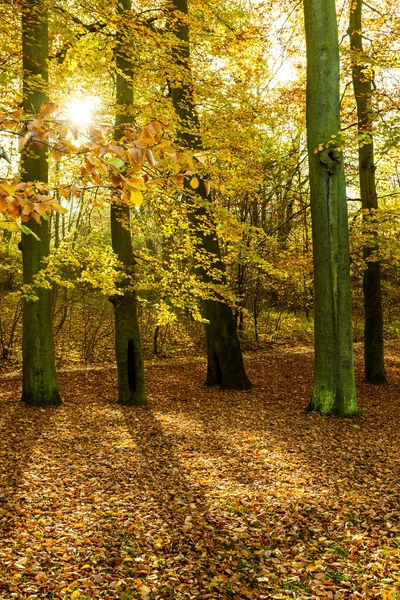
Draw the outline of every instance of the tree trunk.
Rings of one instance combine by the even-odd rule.
[[[340,141],[339,57],[335,0],[304,0],[304,6],[307,52],[307,133],[310,181],[314,268],[315,336],[314,381],[312,396],[308,408],[326,414],[349,416],[357,414],[352,342],[351,297],[349,267],[349,251],[346,188],[342,153],[336,144]],[[324,145],[318,152],[319,145]]]
[[[122,264],[127,277],[121,284],[121,293],[112,298],[115,318],[115,342],[118,379],[118,402],[124,405],[142,405],[146,404],[143,355],[137,313],[137,303],[136,294],[132,287],[132,277],[134,273],[134,259],[132,245],[131,233],[129,229],[130,219],[129,207],[111,204],[111,230],[113,250]],[[133,69],[128,57],[127,39],[124,29],[124,24],[120,23],[117,35],[116,46],[116,101],[119,113],[116,117],[116,139],[120,138],[122,134],[123,124],[132,122],[130,108],[133,103]],[[118,11],[120,15],[131,9],[131,0],[119,0]]]
[[[366,210],[373,210],[378,208],[378,204],[375,179],[374,148],[372,129],[371,104],[372,98],[371,72],[363,63],[362,22],[362,0],[352,0],[350,10],[350,22],[348,30],[353,57],[352,75],[354,92],[357,106],[359,142],[359,177],[362,208]],[[365,265],[363,277],[363,288],[365,323],[364,334],[365,382],[376,384],[387,384],[384,361],[383,320],[380,261],[368,261],[376,246],[372,247],[367,245],[363,250]],[[368,215],[364,214],[363,218],[368,222]]]
[[[38,301],[24,300],[23,309],[23,338],[22,342],[23,364],[23,383],[22,400],[29,405],[38,406],[55,406],[62,403],[58,390],[56,375],[52,322],[52,313],[51,290],[40,288],[36,292]],[[42,104],[48,101],[48,20],[47,9],[40,0],[25,0],[22,5],[23,82],[23,104],[25,115],[33,116],[38,113]],[[32,285],[35,276],[43,266],[43,260],[49,253],[49,222],[42,219],[40,224],[31,219],[25,224],[40,238],[40,242],[31,235],[22,234],[23,282],[28,285]],[[45,148],[37,144],[29,144],[21,151],[21,172],[23,181],[31,181],[48,182],[48,166]]]
[[[204,317],[208,322],[205,327],[206,331],[207,359],[208,359],[206,385],[212,386],[220,384],[223,388],[243,390],[252,387],[245,371],[242,354],[231,308],[222,301],[216,300],[206,300],[203,304]],[[190,51],[187,0],[173,0],[172,28],[179,43],[178,47],[174,48],[173,59],[179,72],[175,80],[170,82],[173,107],[178,118],[177,133],[178,141],[184,149],[194,152],[202,149],[199,121],[194,101],[192,85],[192,75],[190,67]],[[184,181],[187,192],[186,202],[189,208],[189,220],[198,240],[198,246],[214,258],[213,267],[222,273],[218,283],[225,283],[225,276],[216,231],[204,231],[204,221],[213,221],[212,216],[207,208],[207,193],[203,180],[195,192],[201,202],[192,201],[194,194],[188,181]],[[205,283],[215,282],[205,269],[201,268],[197,271]]]

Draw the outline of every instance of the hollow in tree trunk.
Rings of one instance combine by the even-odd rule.
[[[144,376],[144,364],[137,312],[137,300],[135,290],[133,289],[134,261],[130,228],[130,210],[127,206],[112,204],[110,208],[112,244],[113,249],[121,263],[126,276],[120,283],[120,294],[116,294],[111,300],[114,306],[115,324],[115,343],[118,379],[118,402],[124,405],[146,405],[145,381]],[[120,0],[118,6],[118,12],[121,18],[119,25],[116,42],[116,101],[118,112],[115,123],[116,129],[115,138],[119,139],[122,135],[123,125],[132,122],[131,108],[133,103],[133,69],[129,56],[130,51],[127,42],[126,28],[129,22],[127,13],[131,8],[131,0]]]

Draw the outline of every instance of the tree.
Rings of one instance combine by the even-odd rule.
[[[231,308],[220,299],[206,299],[203,303],[204,316],[206,320],[207,366],[206,385],[211,386],[221,384],[222,388],[243,390],[251,388],[251,384],[246,374],[236,328]],[[195,105],[190,64],[190,48],[187,0],[173,0],[172,5],[173,9],[171,18],[173,31],[177,39],[173,49],[173,59],[177,68],[177,75],[170,83],[173,106],[177,116],[177,140],[181,147],[187,151],[196,152],[202,151],[202,144],[199,120]],[[209,254],[213,261],[213,269],[218,271],[218,279],[203,267],[199,267],[199,275],[206,284],[225,283],[225,275],[218,241],[214,226],[211,230],[204,223],[213,220],[209,206],[207,183],[202,179],[198,181],[198,186],[194,192],[187,177],[185,184],[189,218],[198,240],[198,247]]]
[[[111,224],[112,246],[120,261],[125,275],[120,285],[121,293],[113,296],[112,301],[114,307],[115,321],[115,342],[118,376],[119,403],[126,405],[142,405],[146,404],[144,373],[144,365],[137,314],[137,303],[136,292],[132,289],[134,270],[134,260],[130,227],[130,210],[129,206],[113,202],[111,206]],[[128,39],[126,30],[128,17],[123,14],[131,8],[131,0],[120,0],[118,4],[118,12],[121,16],[116,41],[116,100],[118,111],[115,123],[116,131],[115,135],[116,139],[123,137],[123,128],[133,121],[131,112],[134,97],[133,88],[133,69],[129,56]]]
[[[360,195],[363,210],[369,211],[378,209],[378,203],[375,178],[374,149],[371,108],[372,100],[372,85],[373,69],[364,62],[363,47],[362,24],[362,0],[351,0],[350,7],[350,22],[348,30],[352,53],[352,79],[357,108],[359,142],[358,143],[359,173]],[[381,281],[381,266],[379,260],[370,260],[372,253],[377,250],[375,245],[364,245],[363,252],[365,264],[363,278],[364,316],[365,316],[364,339],[365,382],[376,384],[383,384],[387,383],[384,362],[383,319]],[[368,223],[368,213],[364,212],[364,218]]]
[[[346,188],[342,153],[340,145],[339,55],[335,0],[304,0],[307,60],[307,79],[306,114],[311,204],[314,268],[315,351],[314,366],[314,386],[308,409],[327,414],[350,416],[357,414],[352,343],[351,301],[349,267],[349,251]]]
[[[54,406],[62,404],[57,385],[52,324],[51,290],[39,287],[35,292],[37,300],[25,299],[23,306],[23,384],[22,399],[25,403],[35,406]],[[46,5],[40,0],[25,0],[22,5],[23,94],[23,106],[25,115],[30,117],[39,115],[42,105],[48,101],[48,17]],[[25,225],[31,232],[22,234],[23,281],[25,285],[32,286],[36,275],[43,266],[43,261],[49,253],[49,222],[39,217],[37,221],[32,217]],[[48,182],[48,165],[45,145],[35,138],[27,143],[21,152],[21,175],[24,182]]]

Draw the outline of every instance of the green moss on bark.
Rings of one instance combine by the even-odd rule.
[[[336,140],[340,139],[339,70],[339,57],[335,0],[304,0],[304,7],[307,49],[307,130],[310,182],[314,267],[315,337],[314,381],[313,392],[308,408],[326,414],[352,416],[358,413],[355,388],[352,337],[351,303],[346,188],[342,154]],[[317,151],[322,145],[323,151]]]
[[[24,300],[23,309],[23,338],[22,342],[23,364],[23,386],[22,399],[25,403],[35,406],[55,406],[62,403],[58,391],[55,364],[52,318],[51,290],[41,288],[36,291],[38,301]],[[40,0],[25,0],[22,5],[23,78],[23,106],[26,115],[34,116],[38,113],[42,104],[48,101],[47,91],[48,87],[48,33],[47,10]],[[22,234],[23,282],[28,285],[33,285],[35,276],[43,266],[43,261],[49,253],[49,224],[43,219],[39,224],[32,219],[25,224],[39,237],[40,242],[31,235]],[[21,153],[21,175],[23,181],[31,181],[48,182],[48,165],[45,147],[35,144],[28,144]]]

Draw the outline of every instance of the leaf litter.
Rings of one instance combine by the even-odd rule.
[[[247,367],[255,387],[244,393],[203,387],[205,364],[199,360],[179,359],[153,361],[147,365],[148,408],[117,406],[116,370],[112,368],[61,372],[59,378],[64,405],[56,409],[29,408],[20,403],[20,376],[5,378],[1,382],[0,495],[0,598],[28,599],[107,600],[208,599],[339,599],[378,598],[393,600],[400,597],[400,387],[399,348],[391,348],[387,358],[389,387],[363,385],[360,355],[356,360],[360,417],[348,420],[304,413],[312,387],[312,353],[308,350],[278,350],[248,356]]]

